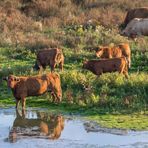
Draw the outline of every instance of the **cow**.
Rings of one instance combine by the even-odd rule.
[[[104,47],[98,47],[98,50],[96,50],[96,56],[100,58],[112,58],[125,56],[127,58],[128,64],[129,69],[131,66],[131,51],[129,46],[130,45],[126,43],[122,43],[118,45],[113,47],[106,47],[108,46]]]
[[[10,89],[11,88],[14,98],[15,96],[16,103],[16,107],[17,109],[20,101],[20,99],[22,103],[22,107],[24,110],[26,103],[26,97],[33,96],[38,96],[43,94],[49,91],[49,93],[50,91],[54,102],[61,102],[62,98],[62,92],[60,78],[58,74],[54,73],[50,73],[48,74],[33,76],[19,77],[12,75],[7,76],[9,77],[5,77],[2,79],[7,81],[7,84]]]
[[[148,18],[148,7],[140,7],[142,8],[138,8],[132,9],[128,11],[124,21],[124,27],[128,26],[127,25],[132,19],[137,18]]]
[[[37,57],[36,62],[33,68],[36,70],[40,70],[38,71],[41,72],[43,68],[45,71],[46,67],[46,66],[50,66],[51,70],[51,72],[53,72],[57,64],[59,64],[59,69],[60,67],[61,71],[63,71],[64,57],[64,56],[61,49],[57,48],[46,48],[42,50],[41,50],[37,53]]]
[[[116,71],[120,73],[120,74],[124,74],[127,79],[128,77],[128,70],[127,61],[125,57],[122,57],[118,58],[107,59],[95,60],[85,61],[83,62],[83,66],[82,68],[89,70],[96,75],[100,76],[101,74],[109,72],[116,72]]]
[[[130,22],[126,27],[121,33],[121,35],[130,37],[132,38],[136,38],[134,37],[139,36],[143,35],[148,36],[148,18],[143,18],[145,19],[141,18],[135,18],[131,21]]]
[[[32,116],[30,117],[26,117],[27,114],[22,109],[22,115],[17,109],[16,111],[16,117],[10,130],[9,135],[9,141],[14,143],[15,142],[22,137],[33,137],[49,139],[55,140],[59,138],[61,135],[61,133],[64,128],[64,117],[60,115],[56,115],[50,114],[43,112],[37,112],[37,118],[32,118]],[[41,118],[40,114],[44,115]]]

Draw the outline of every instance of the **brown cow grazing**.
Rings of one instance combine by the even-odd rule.
[[[46,48],[42,50],[41,50],[37,53],[37,57],[36,62],[33,68],[36,70],[39,70],[41,73],[42,69],[46,69],[46,66],[50,66],[51,70],[51,72],[53,72],[57,64],[59,64],[59,68],[62,70],[63,70],[64,58],[64,56],[61,49],[57,48]]]
[[[26,101],[26,97],[33,96],[38,96],[43,94],[46,92],[50,91],[52,96],[53,96],[53,101],[56,102],[61,102],[62,96],[62,91],[61,86],[60,79],[59,75],[58,75],[54,73],[51,73],[40,76],[35,76],[21,77],[17,77],[13,75],[9,75],[8,77],[2,79],[4,80],[8,81],[7,82],[8,87],[11,88],[11,89],[16,100],[16,107],[17,109],[20,101],[21,100],[22,102],[22,108],[25,108]]]
[[[124,21],[124,25],[126,28],[127,25],[132,19],[137,18],[148,18],[148,7],[140,7],[142,8],[137,8],[129,10],[127,13],[126,17]]]
[[[110,47],[100,47],[96,52],[96,56],[102,58],[112,58],[125,56],[127,58],[128,64],[129,69],[131,66],[131,51],[129,45],[130,44],[124,43],[121,44],[117,45],[118,46]]]
[[[98,76],[104,73],[109,72],[116,72],[116,71],[122,74],[123,73],[127,79],[128,77],[128,70],[127,61],[125,57],[121,57],[121,58],[104,59],[99,60],[95,60],[85,61],[83,64],[83,68],[89,70],[96,75],[98,75]]]

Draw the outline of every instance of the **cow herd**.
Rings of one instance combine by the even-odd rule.
[[[17,109],[20,102],[21,100],[22,106],[23,110],[24,109],[26,104],[26,97],[33,96],[38,96],[43,94],[47,92],[50,92],[52,96],[53,100],[54,103],[58,103],[62,101],[62,91],[60,78],[59,74],[55,73],[55,69],[56,65],[59,65],[60,70],[63,71],[64,57],[63,52],[62,54],[62,49],[56,48],[46,48],[41,50],[37,53],[35,65],[33,66],[34,70],[38,70],[41,74],[43,69],[45,70],[48,65],[51,69],[51,73],[36,75],[38,76],[18,76],[10,75],[7,77],[2,78],[7,81],[7,86],[11,89],[16,101],[16,107]],[[128,68],[130,67],[131,61],[131,53],[129,45],[127,43],[123,43],[111,48],[106,46],[107,47],[102,47],[97,49],[96,52],[96,57],[102,58],[98,60],[93,60],[85,61],[83,62],[83,66],[82,68],[89,70],[93,73],[98,76],[104,73],[109,72],[118,72],[125,75],[126,78],[128,78]]]
[[[54,102],[58,103],[62,101],[62,91],[60,78],[59,74],[54,73],[54,71],[57,64],[62,72],[63,70],[64,60],[64,56],[61,49],[57,48],[46,48],[39,51],[38,52],[36,57],[36,61],[34,66],[34,70],[39,70],[39,73],[43,73],[41,72],[46,69],[48,65],[51,69],[51,73],[42,75],[32,76],[19,76],[19,77],[12,75],[7,76],[9,77],[5,77],[2,79],[7,81],[8,88],[12,88],[11,89],[16,101],[16,108],[18,108],[19,103],[21,100],[22,104],[22,108],[25,108],[26,101],[26,97],[33,96],[38,96],[43,94],[47,92],[50,92],[53,98],[53,102]],[[101,58],[98,60],[93,60],[85,61],[84,60],[82,69],[86,69],[90,71],[96,75],[99,76],[104,73],[109,72],[118,72],[125,75],[126,78],[128,78],[128,70],[131,66],[131,51],[129,45],[130,44],[124,43],[116,45],[113,47],[108,47],[106,46],[102,47],[98,47],[95,54],[97,58]],[[126,27],[122,32],[123,35],[131,36],[140,35],[148,35],[148,8],[136,8],[138,9],[133,9],[128,12],[124,22],[124,24]]]
[[[122,35],[134,38],[137,36],[139,36],[143,35],[148,36],[148,7],[141,7],[143,8],[138,8],[132,9],[128,11],[125,19],[124,24],[125,29],[121,32],[121,36]]]

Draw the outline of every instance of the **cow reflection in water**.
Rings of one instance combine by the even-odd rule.
[[[36,112],[37,118],[27,118],[24,110],[23,110],[21,115],[17,109],[16,111],[16,118],[13,123],[13,125],[9,133],[9,141],[12,142],[16,142],[18,139],[26,137],[42,138],[49,139],[57,139],[60,137],[61,133],[64,128],[64,118],[60,115],[49,115],[48,113],[40,112]]]

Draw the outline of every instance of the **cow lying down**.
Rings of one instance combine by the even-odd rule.
[[[62,91],[61,86],[60,79],[59,75],[58,75],[54,73],[50,73],[48,74],[35,76],[21,77],[17,77],[13,75],[9,75],[9,76],[2,79],[7,81],[7,84],[10,89],[11,88],[13,94],[16,100],[16,107],[17,109],[20,101],[21,100],[22,102],[22,107],[24,110],[26,102],[26,97],[33,96],[38,96],[43,94],[46,92],[50,91],[53,98],[54,102],[61,102],[62,96]]]
[[[124,30],[121,32],[121,35],[130,37],[135,38],[137,36],[143,35],[148,36],[148,18],[133,18],[135,19],[131,20]]]
[[[89,70],[96,75],[98,75],[98,76],[104,73],[109,72],[116,72],[116,71],[122,74],[123,73],[127,79],[128,77],[128,67],[127,62],[125,57],[122,57],[120,58],[105,59],[99,60],[95,60],[85,61],[83,64],[83,68]]]

